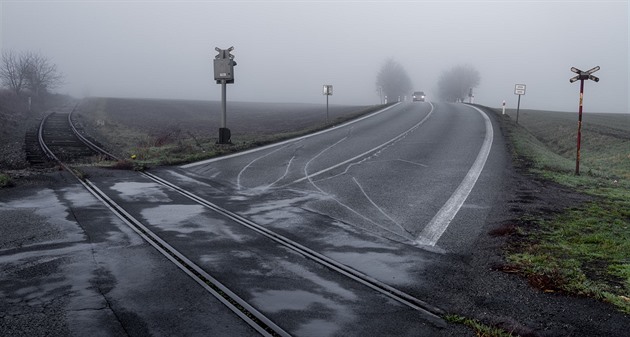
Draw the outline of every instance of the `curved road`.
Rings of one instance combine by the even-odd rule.
[[[493,137],[495,128],[483,112],[463,104],[400,103],[366,117],[316,134],[230,156],[174,168],[157,169],[151,172],[254,222],[379,281],[422,300],[429,294],[442,291],[433,285],[451,274],[439,271],[446,251],[465,253],[477,236],[493,205],[505,163],[505,151],[500,137]],[[444,325],[427,314],[399,303],[311,261],[195,203],[169,189],[131,171],[107,171],[85,168],[90,180],[162,238],[291,334],[302,336],[367,335],[462,335],[463,326]],[[52,303],[68,287],[74,289],[68,304],[60,303],[40,330],[50,330],[66,336],[66,328],[76,335],[102,330],[114,335],[147,334],[171,331],[247,335],[254,332],[167,263],[79,186],[46,192],[59,194],[59,214],[50,212],[50,195],[27,196],[13,203],[0,203],[0,207],[25,213],[41,208],[49,222],[58,219],[67,238],[52,241],[53,249],[60,243],[65,249],[47,252],[48,243],[41,248],[51,256],[65,257],[76,250],[81,252],[82,264],[61,264],[52,274],[49,270],[25,283],[14,277],[4,284],[10,301],[20,301],[25,289],[51,289],[38,298]],[[0,324],[0,331],[14,331],[9,327],[38,328],[34,323],[13,324],[16,319],[37,314],[25,304],[16,308]],[[27,246],[28,255],[12,249],[3,251],[2,265],[21,266],[39,248]],[[67,313],[67,326],[49,329]]]
[[[428,103],[400,103],[370,116],[317,134],[241,154],[185,165],[179,173],[206,182],[216,189],[204,190],[216,202],[248,214],[273,200],[277,204],[282,200],[291,205],[376,235],[411,245],[435,246],[451,250],[469,244],[475,237],[478,224],[494,201],[494,177],[501,174],[504,158],[503,145],[496,147],[492,123],[482,111],[466,104]]]

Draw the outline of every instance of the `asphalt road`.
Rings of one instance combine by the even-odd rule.
[[[462,104],[402,103],[370,116],[320,133],[237,155],[175,168],[156,169],[154,173],[272,230],[389,285],[423,299],[422,293],[435,291],[433,269],[442,263],[444,252],[464,252],[471,246],[496,198],[496,181],[500,180],[505,158],[500,140],[492,137],[494,126],[481,111]],[[3,275],[0,331],[16,335],[83,335],[88,334],[123,335],[249,335],[254,332],[138,237],[77,184],[62,181],[48,188],[22,191],[22,195],[0,198],[4,218],[13,217],[4,223],[2,244],[0,255]],[[133,172],[86,169],[92,181],[163,238],[289,332],[301,336],[369,335],[432,336],[469,334],[462,325],[443,326],[426,315],[392,301],[355,282],[347,280],[211,212]],[[23,235],[25,229],[34,231],[32,235]]]
[[[257,336],[256,331],[245,324],[217,300],[209,295],[190,278],[145,242],[68,174],[61,171],[35,183],[32,187],[4,190],[0,194],[0,294],[0,335],[5,336],[202,336]]]
[[[389,299],[369,288],[336,273],[286,248],[251,230],[209,210],[166,187],[161,186],[147,178],[128,171],[115,171],[108,175],[95,176],[89,179],[127,211],[176,249],[292,335],[299,336],[362,336],[394,334],[400,336],[438,336],[446,324],[421,311],[417,311]]]
[[[501,139],[493,137],[494,127],[485,114],[467,105],[457,104],[419,102],[399,104],[369,117],[319,134],[239,155],[186,165],[180,173],[196,179],[205,180],[219,191],[214,200],[229,207],[241,200],[241,211],[247,214],[276,198],[287,201],[301,199],[298,203],[300,208],[329,217],[347,225],[399,242],[429,248],[434,246],[449,251],[465,250],[475,237],[489,209],[495,201],[497,185],[493,181],[500,181],[505,159],[504,147]]]
[[[313,135],[236,155],[179,167],[158,168],[151,172],[180,185],[198,195],[384,283],[452,313],[464,315],[525,335],[555,336],[576,335],[619,335],[629,320],[606,304],[592,299],[542,293],[529,287],[525,280],[496,270],[494,263],[501,262],[501,239],[486,233],[511,217],[510,208],[524,206],[517,201],[520,188],[529,193],[546,193],[552,189],[514,173],[496,122],[469,105],[438,103],[402,103],[369,117]],[[245,336],[257,334],[118,219],[64,171],[33,177],[28,184],[0,192],[0,335],[15,336],[130,336],[189,335]],[[289,332],[299,336],[474,336],[472,331],[459,323],[444,326],[427,316],[334,273],[185,198],[135,172],[82,168],[95,183],[146,225]]]

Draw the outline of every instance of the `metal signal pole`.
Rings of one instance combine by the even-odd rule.
[[[578,120],[577,143],[576,164],[575,173],[577,175],[579,175],[580,161],[581,139],[582,120],[583,106],[584,79],[581,79],[580,88],[579,110],[578,115]]]
[[[227,84],[234,83],[234,67],[237,63],[233,60],[235,56],[230,53],[234,48],[232,47],[225,49],[216,48],[214,49],[219,53],[215,56],[214,63],[214,76],[217,84],[221,84],[221,96],[222,100],[221,107],[222,111],[221,122],[221,126],[219,130],[219,137],[218,144],[231,144],[231,133],[227,126],[227,107],[226,98]]]
[[[326,124],[329,124],[329,96],[333,94],[333,86],[331,85],[323,85],[323,95],[327,96],[326,97]]]
[[[578,120],[577,143],[576,164],[575,175],[580,175],[580,165],[581,133],[582,126],[583,104],[584,85],[584,81],[589,79],[598,82],[599,78],[591,74],[601,69],[597,66],[587,71],[583,71],[574,67],[571,68],[571,71],[578,74],[570,79],[570,84],[580,79],[580,92],[579,107]]]

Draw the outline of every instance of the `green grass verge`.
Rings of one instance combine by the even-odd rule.
[[[447,322],[454,324],[462,324],[467,326],[471,328],[475,331],[476,336],[481,337],[513,337],[514,335],[504,330],[499,328],[493,327],[483,324],[477,320],[472,319],[457,315],[451,314],[444,316],[444,318]]]
[[[612,303],[624,313],[630,314],[630,133],[618,132],[616,136],[604,128],[591,128],[590,138],[582,138],[586,145],[580,175],[575,175],[575,156],[574,152],[566,150],[567,133],[558,131],[560,122],[552,119],[546,123],[539,119],[516,125],[510,118],[502,117],[502,125],[513,147],[514,157],[537,176],[569,187],[580,193],[591,196],[592,200],[548,218],[525,216],[521,221],[530,225],[518,228],[519,240],[511,242],[507,258],[510,270],[524,274],[533,285],[547,292],[559,292],[591,297]]]
[[[6,175],[7,174],[0,173],[0,188],[10,187],[13,186],[13,182],[10,176]]]

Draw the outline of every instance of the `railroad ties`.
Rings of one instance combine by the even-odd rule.
[[[89,162],[101,154],[92,149],[75,135],[69,121],[69,113],[53,112],[46,117],[43,121],[39,131],[35,132],[31,131],[26,134],[26,149],[27,159],[32,166],[41,167],[50,166],[50,161],[42,150],[39,144],[38,133],[41,133],[42,140],[50,150],[61,162],[74,163],[84,163]]]
[[[47,157],[41,148],[39,143],[38,136],[38,128],[34,128],[27,131],[25,137],[25,147],[26,159],[32,167],[37,168],[45,168],[50,167],[54,165],[52,161],[49,161]]]

